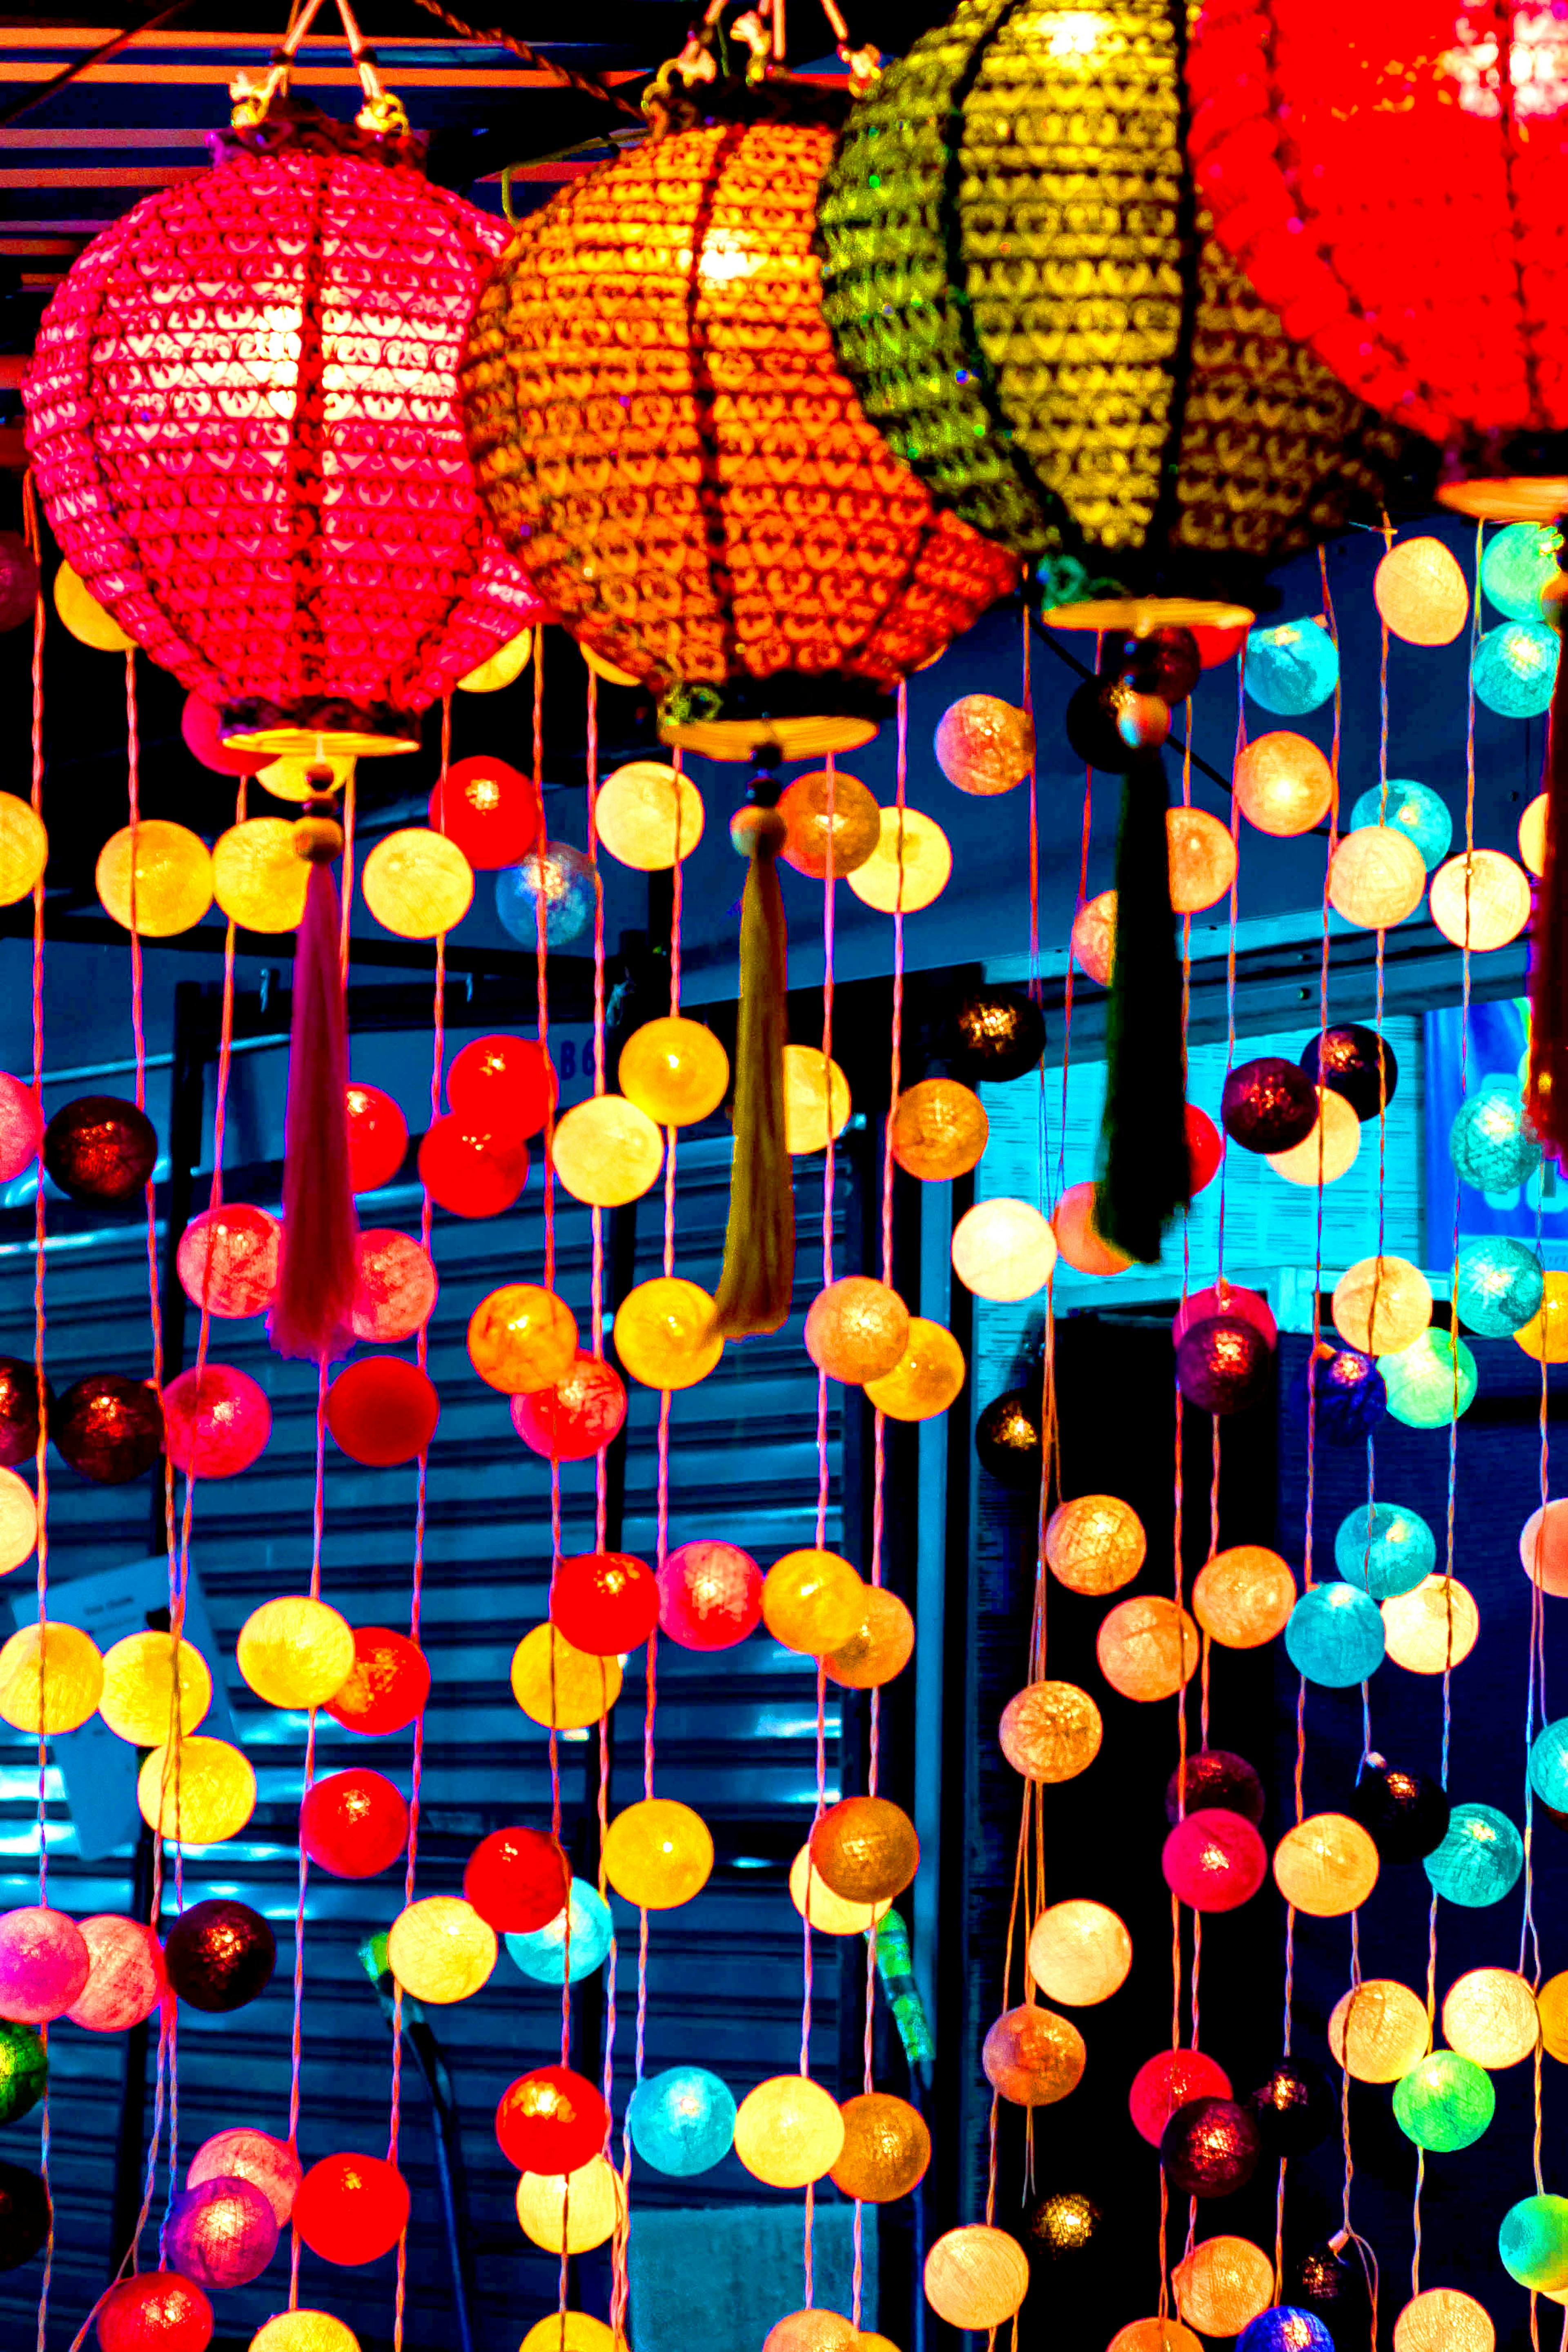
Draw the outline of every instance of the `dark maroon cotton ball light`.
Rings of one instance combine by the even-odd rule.
[[[1161,2162],[1173,2187],[1185,2194],[1205,2199],[1230,2195],[1249,2180],[1262,2151],[1258,2128],[1251,2115],[1234,2100],[1208,2097],[1186,2102],[1171,2117],[1160,2142]]]
[[[954,1016],[958,1048],[952,1075],[970,1085],[979,1081],[1009,1082],[1037,1068],[1045,1045],[1045,1023],[1039,1009],[1023,992],[996,985],[976,990],[957,1006]]]
[[[1303,2156],[1327,2137],[1339,2120],[1339,2103],[1321,2068],[1306,2061],[1284,2058],[1249,2095],[1247,2104],[1258,2126],[1263,2153],[1270,2159]]]
[[[156,1134],[150,1121],[132,1103],[110,1096],[89,1096],[66,1105],[50,1118],[44,1133],[43,1154],[47,1172],[71,1199],[89,1204],[110,1205],[127,1202],[139,1195],[154,1169],[157,1154]]]
[[[1398,1082],[1397,1060],[1386,1039],[1380,1041],[1375,1030],[1357,1024],[1342,1024],[1326,1029],[1310,1042],[1300,1056],[1300,1066],[1312,1083],[1329,1087],[1346,1100],[1363,1123],[1376,1118],[1382,1104],[1392,1100]]]
[[[160,1397],[149,1384],[109,1372],[86,1376],[63,1392],[49,1415],[48,1434],[66,1461],[81,1475],[105,1485],[121,1485],[142,1475],[163,1451],[163,1420]]]
[[[1318,1117],[1318,1094],[1312,1083],[1298,1065],[1279,1056],[1263,1056],[1237,1066],[1226,1076],[1222,1095],[1222,1122],[1228,1135],[1242,1148],[1260,1155],[1284,1151],[1305,1139]]]
[[[11,1466],[36,1456],[39,1430],[39,1386],[35,1366],[19,1359],[0,1356],[0,1466]],[[53,1403],[53,1392],[46,1381],[41,1390],[46,1415]]]
[[[226,2013],[245,2006],[267,1987],[276,1964],[276,1940],[268,1921],[248,1906],[233,1899],[217,1898],[197,1904],[176,1917],[165,1938],[165,1959],[170,1983],[180,1997],[207,2013]]]
[[[1037,1402],[1022,1390],[1013,1390],[995,1399],[978,1416],[975,1430],[975,1452],[982,1467],[1005,1486],[1020,1490],[1038,1489],[1041,1475],[1043,1436]]]
[[[1231,1751],[1205,1748],[1188,1754],[1185,1768],[1185,1811],[1217,1809],[1233,1811],[1257,1825],[1262,1822],[1266,1801],[1265,1789],[1255,1769],[1244,1759]],[[1173,1825],[1181,1816],[1180,1788],[1181,1769],[1179,1766],[1168,1783],[1165,1803],[1167,1820]]]
[[[1064,729],[1071,750],[1085,765],[1107,774],[1126,772],[1135,755],[1118,731],[1116,700],[1118,689],[1114,680],[1098,678],[1083,681],[1069,698],[1064,715]]]
[[[1250,1321],[1236,1316],[1213,1316],[1190,1324],[1176,1349],[1175,1366],[1177,1381],[1185,1401],[1201,1411],[1221,1415],[1241,1412],[1258,1402],[1269,1385],[1273,1354],[1263,1333]]]
[[[1192,694],[1201,674],[1202,666],[1197,643],[1188,629],[1176,626],[1158,628],[1140,636],[1131,632],[1109,632],[1101,642],[1099,667],[1100,677],[1124,681],[1140,693],[1156,695],[1169,705],[1180,702]]]
[[[31,2261],[43,2246],[48,2233],[49,2219],[48,2202],[39,2176],[9,2162],[0,2162],[0,2270],[14,2270]]]
[[[1328,2327],[1339,2352],[1359,2352],[1368,2340],[1372,2310],[1367,2278],[1357,2252],[1347,2242],[1342,2250],[1331,2242],[1314,2246],[1286,2262],[1282,2299],[1288,2307],[1310,2312]]]
[[[15,629],[34,616],[39,582],[37,565],[22,534],[6,530],[0,532],[0,632]]]
[[[1382,1860],[1395,1864],[1418,1862],[1436,1849],[1448,1831],[1451,1804],[1441,1786],[1426,1775],[1389,1764],[1380,1757],[1371,1757],[1363,1764],[1358,1782],[1346,1801],[1345,1811],[1371,1834]]]

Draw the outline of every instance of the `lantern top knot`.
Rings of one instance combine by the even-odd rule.
[[[397,109],[381,126],[372,127],[330,116],[309,100],[283,91],[268,102],[265,113],[252,121],[243,99],[236,105],[236,119],[230,126],[208,131],[205,137],[209,158],[217,166],[241,156],[274,155],[285,147],[326,157],[351,154],[367,161],[409,165],[423,173],[428,142],[427,133],[412,129]]]

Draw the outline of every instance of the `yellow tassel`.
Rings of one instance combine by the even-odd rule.
[[[792,1178],[784,1120],[784,1062],[786,1025],[786,931],[775,859],[784,836],[784,822],[775,809],[752,805],[736,814],[731,837],[750,853],[742,908],[734,1115],[735,1145],[722,1274],[715,1299],[714,1329],[726,1339],[773,1332],[786,1320],[793,1299],[794,1223]]]

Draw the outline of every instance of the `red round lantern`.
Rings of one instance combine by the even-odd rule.
[[[617,1552],[595,1552],[560,1560],[555,1570],[550,1596],[550,1621],[574,1649],[595,1655],[620,1654],[645,1642],[659,1620],[659,1586],[651,1570],[632,1556]]]
[[[1132,2121],[1141,2137],[1157,2147],[1173,2114],[1182,2106],[1199,2097],[1230,2097],[1231,2082],[1217,2063],[1198,2050],[1167,2048],[1140,2066],[1131,2086],[1129,2104]]]
[[[395,1229],[362,1229],[356,1239],[356,1288],[351,1310],[351,1327],[355,1338],[385,1345],[412,1337],[427,1324],[437,1297],[437,1281],[431,1257],[417,1241]]]
[[[199,763],[216,772],[237,777],[254,774],[269,763],[271,754],[266,751],[251,751],[224,744],[221,730],[221,715],[216,704],[201,695],[188,694],[182,711],[181,730],[187,748]]]
[[[47,512],[65,554],[91,593],[152,657],[218,708],[225,741],[295,756],[396,751],[417,742],[417,713],[536,615],[539,599],[500,551],[487,546],[458,417],[447,392],[482,277],[503,232],[459,197],[427,184],[406,131],[377,134],[296,106],[212,141],[216,167],[148,197],[93,240],[60,285],[42,321],[24,388],[29,445]]]
[[[626,1417],[626,1397],[624,1384],[613,1366],[580,1348],[567,1374],[552,1387],[510,1397],[511,1420],[518,1434],[535,1454],[562,1462],[587,1460],[598,1453],[618,1434]]]
[[[1224,1150],[1224,1138],[1211,1118],[1196,1106],[1189,1103],[1184,1106],[1184,1120],[1191,1190],[1194,1194],[1206,1187],[1217,1171]]]
[[[437,1204],[455,1214],[471,1218],[490,1217],[512,1207],[526,1184],[530,1158],[524,1142],[504,1143],[491,1133],[449,1114],[435,1118],[421,1142],[418,1156],[419,1178]]]
[[[387,1736],[406,1728],[421,1712],[427,1699],[431,1676],[423,1651],[408,1637],[385,1628],[355,1628],[354,1634],[355,1664],[345,1683],[327,1704],[326,1711],[343,1727],[367,1736]]]
[[[368,1466],[394,1466],[412,1461],[426,1450],[435,1433],[440,1412],[438,1394],[426,1374],[416,1365],[400,1358],[380,1356],[363,1359],[349,1365],[333,1381],[326,1398],[326,1424],[342,1453]]]
[[[558,1097],[558,1080],[549,1056],[537,1041],[498,1033],[471,1040],[456,1056],[446,1078],[448,1107],[465,1124],[490,1135],[500,1146],[524,1141],[542,1130]]]
[[[406,2227],[410,2208],[409,2190],[395,2167],[387,2160],[353,2153],[340,2153],[319,2161],[306,2173],[295,2199],[291,2220],[304,2243],[324,2259],[345,2266],[372,2262],[392,2250]]]
[[[506,761],[479,754],[453,762],[430,793],[428,824],[457,845],[475,870],[497,870],[520,863],[532,846],[538,830],[539,802],[531,782]]]
[[[270,1305],[277,1287],[281,1229],[277,1220],[259,1207],[237,1203],[205,1210],[191,1219],[178,1243],[175,1264],[182,1287],[193,1304],[221,1318],[241,1318],[264,1312]]]
[[[409,1827],[408,1803],[392,1781],[378,1772],[353,1767],[314,1782],[303,1797],[300,1820],[300,1841],[310,1860],[339,1877],[356,1879],[371,1877],[388,1868],[406,1849]]]
[[[738,1547],[719,1541],[695,1540],[670,1552],[658,1573],[660,1628],[684,1647],[705,1651],[725,1650],[744,1639],[762,1620],[763,1577],[757,1561]]]
[[[98,2315],[96,2328],[100,2352],[206,2352],[216,2326],[212,2306],[202,2287],[177,2273],[159,2270],[124,2279],[111,2288]]]
[[[407,1124],[397,1103],[381,1089],[354,1082],[346,1090],[352,1190],[356,1193],[376,1190],[391,1183],[401,1171],[409,1139]]]
[[[7,1073],[0,1072],[0,1181],[9,1181],[19,1174],[37,1158],[44,1136],[44,1120],[39,1096],[31,1086]]]
[[[166,1452],[175,1467],[203,1478],[228,1477],[247,1469],[262,1453],[271,1433],[271,1406],[264,1391],[250,1376],[232,1366],[208,1361],[199,1373],[195,1366],[179,1374],[163,1392]]]
[[[523,1827],[505,1827],[488,1835],[474,1851],[465,1871],[463,1888],[465,1899],[497,1933],[533,1933],[559,1917],[568,1901],[571,1881],[570,1868],[558,1841],[549,1834]]]
[[[520,2171],[557,2177],[576,2170],[604,2148],[609,2129],[609,2113],[599,2091],[588,2079],[569,2067],[550,2064],[531,2071],[513,2082],[500,2098],[496,2114],[496,2136],[503,2154]]]

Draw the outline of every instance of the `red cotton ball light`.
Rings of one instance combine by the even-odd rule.
[[[1217,1807],[1202,1807],[1186,1814],[1170,1832],[1163,1848],[1162,1866],[1167,1884],[1179,1899],[1199,1913],[1234,1910],[1257,1894],[1268,1873],[1268,1853],[1257,1826],[1242,1813]]]
[[[159,1394],[149,1383],[110,1373],[85,1376],[63,1393],[48,1416],[48,1433],[64,1459],[79,1474],[105,1486],[124,1484],[142,1475],[161,1453],[163,1441],[163,1415]]]
[[[408,1126],[397,1103],[381,1089],[353,1081],[346,1090],[352,1188],[356,1194],[383,1188],[393,1182],[401,1171],[408,1149]]]
[[[164,1937],[164,1958],[170,1986],[182,2000],[208,2014],[228,2013],[247,2005],[266,1989],[276,1966],[276,1940],[268,1921],[248,1906],[231,1898],[217,1897],[196,1904],[177,1916]]]
[[[40,1386],[35,1365],[20,1359],[0,1356],[0,1466],[10,1467],[36,1457],[39,1436],[41,1397],[46,1420],[54,1404],[53,1391],[46,1381]]]
[[[79,1999],[88,1980],[92,1956],[77,1923],[64,1913],[43,1906],[24,1906],[0,1916],[0,2018],[28,2024],[45,2023],[66,2013]]]
[[[521,2171],[555,2177],[575,2171],[605,2148],[609,2128],[609,2112],[598,2089],[582,2074],[565,2066],[551,2065],[535,2069],[515,2080],[503,2094],[496,2111],[496,2136],[503,2155]]]
[[[39,1097],[30,1086],[7,1073],[0,1072],[0,1181],[9,1181],[23,1172],[37,1158],[43,1140],[45,1126]]]
[[[1224,1150],[1224,1138],[1208,1115],[1194,1104],[1186,1103],[1184,1113],[1191,1192],[1195,1195],[1207,1186],[1217,1173]]]
[[[237,1475],[258,1459],[268,1442],[272,1425],[271,1403],[257,1381],[236,1367],[211,1362],[182,1371],[163,1392],[166,1449],[173,1465],[191,1475],[211,1479]]]
[[[281,1227],[277,1220],[261,1208],[237,1202],[203,1211],[189,1222],[176,1247],[176,1268],[181,1285],[191,1303],[221,1318],[241,1318],[262,1313],[270,1306],[278,1283]]]
[[[408,1727],[424,1709],[430,1687],[430,1670],[421,1648],[406,1636],[385,1628],[356,1628],[353,1633],[355,1662],[347,1680],[326,1704],[326,1712],[345,1727],[366,1736],[385,1737]]]
[[[513,1426],[527,1446],[543,1458],[563,1462],[588,1460],[614,1440],[624,1424],[626,1408],[626,1388],[614,1366],[579,1348],[568,1372],[552,1387],[513,1395],[510,1401]]]
[[[159,2004],[169,1986],[163,1948],[151,1926],[117,1915],[95,1915],[77,1923],[89,1955],[89,1972],[81,1990],[66,2014],[77,2026],[100,2032],[121,2032],[146,2020]]]
[[[428,1376],[416,1365],[401,1358],[376,1356],[352,1362],[332,1382],[326,1399],[326,1424],[342,1452],[367,1466],[395,1466],[410,1462],[427,1450],[439,1419],[439,1397]]]
[[[187,749],[198,762],[214,772],[238,777],[255,774],[269,763],[272,755],[268,750],[251,751],[224,743],[221,730],[221,714],[216,705],[204,695],[187,694],[181,715],[181,730]]]
[[[116,1097],[89,1096],[65,1105],[51,1117],[43,1135],[42,1150],[46,1172],[69,1198],[86,1205],[119,1206],[138,1197],[153,1174],[157,1158],[157,1139],[152,1123],[134,1105]]]
[[[406,2227],[410,2210],[409,2189],[395,2166],[387,2160],[353,2153],[339,2153],[321,2160],[307,2171],[296,2197],[291,2220],[304,2243],[323,2259],[345,2266],[367,2263],[390,2252]]]
[[[435,1268],[427,1251],[412,1237],[394,1229],[362,1229],[355,1242],[356,1285],[349,1319],[355,1339],[384,1345],[412,1338],[426,1325],[437,1303],[438,1286]]]
[[[22,533],[0,530],[0,632],[9,631],[34,618],[39,592],[38,565]]]
[[[309,1859],[339,1878],[369,1878],[387,1869],[406,1849],[409,1827],[408,1804],[394,1783],[380,1773],[362,1768],[350,1768],[314,1782],[306,1792],[300,1811],[300,1841]]]
[[[260,2275],[277,2250],[279,2229],[270,2202],[261,2189],[240,2177],[219,2175],[175,2194],[171,2201],[163,2242],[166,2260],[173,2267],[205,2288],[223,2290],[247,2284]]]
[[[500,1214],[515,1204],[526,1183],[530,1163],[526,1143],[503,1143],[489,1131],[449,1113],[435,1119],[420,1143],[418,1157],[419,1179],[436,1203],[454,1214],[474,1219]]]
[[[455,843],[476,871],[492,871],[517,865],[533,845],[539,824],[539,800],[531,782],[506,761],[486,755],[472,755],[452,763],[432,791],[428,805],[428,824]]]
[[[468,1859],[463,1880],[463,1896],[482,1919],[500,1934],[532,1934],[559,1918],[567,1903],[571,1886],[571,1870],[559,1842],[551,1834],[520,1826],[508,1826],[487,1834]]]
[[[201,2285],[177,2273],[159,2270],[126,2278],[112,2287],[99,2311],[95,2326],[100,2352],[206,2352],[216,2326],[212,2306]]]
[[[448,1108],[461,1119],[494,1136],[500,1144],[524,1142],[542,1131],[558,1097],[559,1085],[552,1062],[537,1040],[495,1033],[469,1041],[456,1056],[446,1077]]]
[[[268,2200],[279,2231],[288,2225],[303,2171],[294,2145],[251,2126],[230,2126],[212,2136],[201,2145],[187,2167],[186,2186],[191,2189],[219,2177],[240,2178],[258,2189]]]
[[[550,1620],[573,1648],[588,1654],[604,1656],[626,1653],[647,1640],[659,1620],[659,1586],[651,1570],[632,1556],[618,1552],[596,1552],[563,1559],[556,1568],[550,1595]]]
[[[1156,2053],[1138,2069],[1131,2087],[1129,2107],[1136,2129],[1144,2140],[1158,2147],[1173,2115],[1190,2101],[1204,2097],[1230,2098],[1232,2086],[1228,2077],[1215,2061],[1198,2050],[1168,2048]]]
[[[738,1546],[700,1538],[670,1552],[658,1573],[660,1628],[683,1647],[702,1651],[722,1651],[745,1639],[761,1621],[764,1578],[759,1564]]]
[[[1246,2184],[1256,2168],[1262,2148],[1258,2125],[1248,2110],[1225,2096],[1200,2096],[1175,2109],[1160,2140],[1160,2160],[1170,2182],[1180,2193],[1206,2200],[1229,2195]]]

